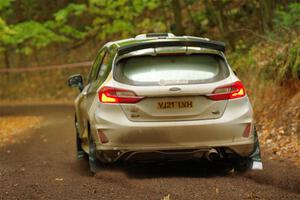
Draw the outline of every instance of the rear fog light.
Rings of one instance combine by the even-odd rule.
[[[97,132],[98,132],[98,136],[100,140],[100,141],[103,145],[103,143],[108,143],[109,141],[105,134],[101,131],[103,130],[98,129]]]

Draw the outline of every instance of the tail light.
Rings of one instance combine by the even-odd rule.
[[[105,103],[136,103],[145,97],[143,97],[137,96],[133,91],[115,88],[113,87],[108,87],[104,86],[106,87],[101,88],[98,95],[99,95],[99,98],[100,102]]]
[[[246,93],[245,94],[245,89],[243,85],[240,81],[237,81],[231,84],[232,85],[227,85],[219,87],[214,90],[212,94],[207,95],[208,98],[214,100],[225,100],[239,98],[244,97]]]

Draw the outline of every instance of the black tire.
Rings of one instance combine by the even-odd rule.
[[[253,161],[252,160],[250,157],[243,157],[238,159],[236,165],[235,163],[234,169],[235,171],[243,173],[251,169]]]

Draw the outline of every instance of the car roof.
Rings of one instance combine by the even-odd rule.
[[[149,34],[144,34],[138,35],[134,38],[131,38],[114,41],[106,43],[105,46],[109,48],[114,47],[121,51],[127,52],[131,50],[133,50],[145,48],[152,48],[166,46],[193,46],[207,48],[225,52],[225,45],[223,42],[211,40],[207,38],[198,37],[190,36],[176,36],[170,33],[153,33]]]

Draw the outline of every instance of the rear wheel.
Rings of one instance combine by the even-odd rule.
[[[239,158],[237,161],[237,162],[234,167],[235,171],[240,172],[245,172],[251,169],[253,161],[252,160],[250,157],[242,157],[244,158]]]

